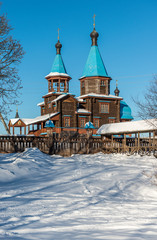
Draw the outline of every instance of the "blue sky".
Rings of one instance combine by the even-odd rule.
[[[68,73],[72,78],[70,85],[70,92],[77,96],[80,94],[79,79],[81,77],[87,59],[91,44],[90,33],[93,28],[93,15],[96,14],[96,29],[99,33],[98,43],[99,49],[109,75],[112,77],[111,88],[111,94],[113,94],[117,78],[119,84],[120,94],[132,109],[133,114],[136,119],[136,107],[132,100],[132,97],[143,96],[145,90],[153,78],[153,74],[157,74],[157,66],[156,62],[157,50],[157,16],[156,12],[157,8],[157,0],[99,0],[95,1],[91,0],[78,1],[62,0],[58,1],[48,0],[43,1],[39,0],[2,0],[1,13],[6,13],[11,25],[14,29],[12,32],[13,36],[20,41],[26,53],[22,62],[19,66],[19,73],[22,80],[23,89],[21,93],[20,99],[23,103],[19,107],[19,113],[21,118],[32,118],[40,115],[40,110],[36,104],[43,101],[42,96],[48,92],[48,88],[47,81],[44,77],[50,72],[52,64],[56,54],[55,47],[57,40],[57,29],[60,28],[60,40],[62,44],[62,57]],[[9,117],[14,118],[16,109],[16,105]],[[0,134],[5,132],[0,123]]]

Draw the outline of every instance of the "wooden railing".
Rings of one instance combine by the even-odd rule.
[[[102,140],[101,138],[93,138],[79,137],[75,138],[71,137],[66,138],[54,137],[47,137],[25,136],[0,136],[0,153],[5,153],[22,152],[27,148],[31,148],[35,147],[41,150],[42,152],[50,154],[59,154],[63,156],[69,156],[73,154],[93,153],[101,151],[105,153],[129,153],[131,154],[135,152],[146,153],[146,152],[157,151],[157,140],[155,141],[147,139],[141,139],[138,146],[136,139],[127,139],[126,146],[123,142],[123,139],[114,139],[112,142],[110,139],[106,140]]]

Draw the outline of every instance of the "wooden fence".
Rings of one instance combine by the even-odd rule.
[[[94,153],[101,151],[105,153],[128,153],[132,154],[136,152],[143,154],[154,151],[153,152],[157,151],[157,140],[154,141],[149,139],[140,139],[140,142],[137,142],[135,138],[128,138],[125,145],[122,138],[117,138],[112,141],[109,139],[102,140],[101,138],[93,138],[79,137],[75,138],[71,137],[66,138],[48,137],[23,136],[22,136],[0,136],[0,153],[5,153],[22,152],[27,148],[31,148],[35,147],[41,150],[42,152],[50,154],[59,154],[63,156],[69,156],[73,154],[77,154]]]

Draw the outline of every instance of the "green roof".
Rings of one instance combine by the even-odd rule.
[[[104,64],[98,48],[98,46],[91,46],[91,47],[86,64],[83,72],[83,76],[82,77],[98,76],[107,77],[108,77],[108,75]]]

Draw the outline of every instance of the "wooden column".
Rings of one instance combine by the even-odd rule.
[[[151,147],[151,132],[149,132],[149,148]],[[151,149],[149,149],[149,150],[150,150]]]
[[[22,127],[20,127],[20,135],[22,135]]]
[[[58,80],[57,92],[60,92],[60,77]]]
[[[41,129],[43,129],[43,122],[41,122]]]
[[[155,147],[155,131],[153,131],[153,147]]]
[[[123,149],[125,153],[126,150],[126,134],[124,134],[123,145]]]
[[[55,91],[54,90],[53,85],[53,78],[51,81],[51,92]]]
[[[137,140],[137,133],[135,133],[135,146],[136,148],[138,143]]]
[[[24,128],[24,135],[26,135],[26,125]]]
[[[140,149],[140,133],[138,131],[138,147],[137,145],[138,148],[138,152]]]
[[[67,80],[65,80],[64,91],[65,92],[67,92]]]
[[[14,125],[13,127],[13,136],[14,134]]]
[[[30,131],[30,125],[28,125],[28,134]]]
[[[111,135],[111,146],[113,149],[113,135]]]

